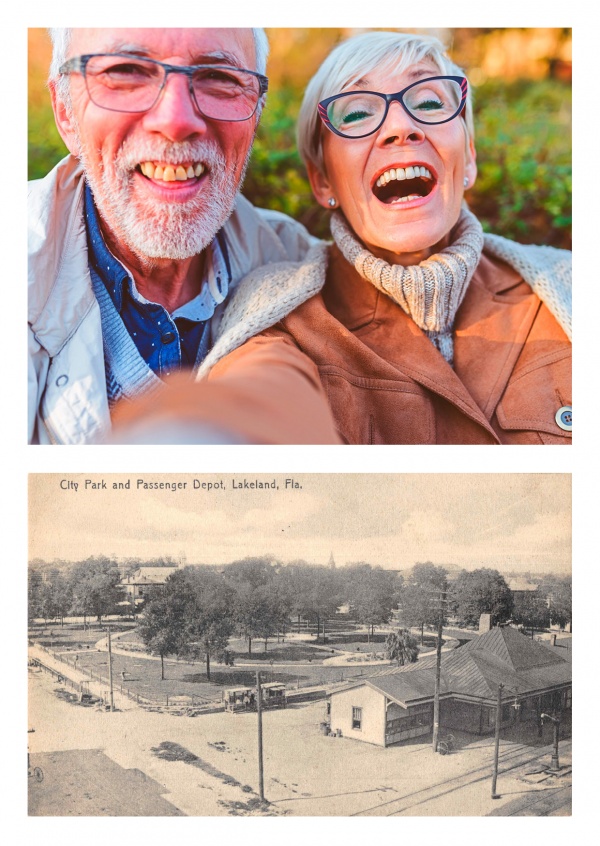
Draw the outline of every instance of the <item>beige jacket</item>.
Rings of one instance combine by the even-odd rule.
[[[29,294],[28,441],[35,443],[79,444],[101,442],[110,434],[111,426],[106,391],[102,332],[99,307],[93,294],[88,266],[87,243],[83,211],[84,181],[81,166],[73,156],[67,156],[43,179],[30,183],[28,203],[29,221]],[[314,240],[300,224],[280,213],[257,209],[240,195],[233,213],[224,228],[232,269],[233,285],[252,270],[270,262],[301,261]],[[222,318],[227,326],[227,307]]]

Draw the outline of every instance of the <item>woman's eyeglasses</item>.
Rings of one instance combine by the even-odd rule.
[[[390,94],[368,91],[350,91],[326,98],[318,104],[318,112],[325,126],[340,137],[359,138],[365,137],[377,131],[385,121],[391,102],[398,102],[412,119],[422,124],[435,125],[445,123],[452,120],[462,113],[467,98],[468,84],[466,77],[454,76],[436,76],[417,81],[399,92]]]

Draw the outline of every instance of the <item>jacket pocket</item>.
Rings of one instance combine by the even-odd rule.
[[[561,428],[558,424],[556,417],[560,409],[572,406],[571,383],[571,351],[560,350],[524,367],[516,369],[497,407],[496,414],[499,425],[507,434],[509,442],[526,443],[565,444],[571,442],[571,431]]]
[[[320,367],[321,380],[333,412],[338,430],[345,441],[350,444],[425,444],[436,442],[433,407],[428,393],[412,381],[379,379],[354,375],[337,366]]]

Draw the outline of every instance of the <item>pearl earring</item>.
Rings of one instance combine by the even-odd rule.
[[[466,177],[464,177],[463,184],[464,184],[464,188],[467,188],[469,184],[469,179]]]
[[[337,204],[337,202],[335,198],[334,197],[330,197],[328,200],[328,204],[331,208],[335,208]]]

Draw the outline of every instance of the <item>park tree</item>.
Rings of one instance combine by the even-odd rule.
[[[55,597],[51,582],[47,580],[42,583],[39,592],[39,613],[41,617],[43,617],[45,623],[54,618],[58,615]]]
[[[250,557],[232,562],[224,567],[222,572],[226,581],[245,591],[251,591],[264,586],[271,582],[281,566],[273,556],[267,555],[256,557]]]
[[[537,590],[546,598],[548,604],[551,623],[564,629],[568,624],[572,624],[572,581],[571,576],[566,576],[562,577],[558,576],[547,575],[542,580]]]
[[[139,631],[150,651],[161,656],[161,678],[164,678],[164,658],[169,655],[195,660],[201,656],[205,658],[207,679],[210,680],[211,659],[220,657],[224,654],[234,626],[233,608],[234,604],[233,590],[224,582],[221,576],[208,568],[187,567],[176,571],[167,578],[162,594],[149,601],[145,608]]]
[[[265,640],[265,651],[269,639],[287,628],[290,610],[290,603],[281,578],[281,565],[273,556],[248,557],[248,558],[232,562],[223,569],[224,580],[235,590],[234,609],[235,621],[240,632],[248,640],[248,654],[252,655],[252,642],[256,637]]]
[[[542,629],[548,627],[550,620],[550,614],[546,598],[538,590],[530,591],[518,595],[514,600],[513,613],[513,620],[522,626],[526,629],[530,629],[532,638],[533,638],[535,629]]]
[[[440,608],[445,612],[447,603],[443,603],[443,596],[447,586],[447,569],[429,562],[415,564],[404,584],[400,598],[400,610],[401,620],[404,625],[421,628],[421,643],[423,644],[425,626],[433,626],[439,624]]]
[[[40,571],[31,567],[28,570],[28,615],[29,623],[33,624],[35,618],[42,616],[41,611],[41,599],[42,577]]]
[[[170,588],[179,589],[181,582],[181,590],[188,593],[189,599],[186,608],[186,617],[183,635],[178,652],[179,656],[194,659],[204,655],[207,678],[210,682],[211,674],[210,663],[212,659],[220,659],[225,655],[229,640],[234,630],[235,620],[234,613],[235,595],[233,590],[218,573],[207,567],[187,567],[176,572],[166,581],[171,583]]]
[[[69,614],[73,603],[73,593],[70,579],[62,573],[57,572],[52,579],[51,584],[52,593],[55,615],[60,618],[61,626],[64,626],[64,617]]]
[[[310,596],[312,592],[315,567],[302,560],[296,560],[286,565],[281,571],[278,578],[279,589],[284,597],[291,617],[296,617],[299,631],[301,618],[307,616],[310,603]]]
[[[342,600],[340,589],[340,571],[314,564],[309,564],[300,561],[286,567],[282,572],[282,577],[286,582],[286,591],[292,598],[290,606],[294,613],[316,623],[317,631],[317,638],[321,635],[325,637],[328,619],[334,616]]]
[[[164,659],[168,654],[177,655],[183,640],[183,633],[185,626],[187,599],[179,592],[166,590],[147,604],[137,630],[151,654],[158,655],[161,661],[161,680],[164,680]]]
[[[398,665],[402,666],[409,663],[413,663],[417,661],[419,650],[416,640],[407,628],[403,628],[389,633],[386,638],[385,649],[387,659],[397,661]]]
[[[477,625],[482,614],[487,613],[491,614],[494,625],[511,619],[513,608],[513,601],[511,592],[505,580],[497,570],[486,568],[481,568],[473,571],[462,571],[451,586],[451,602],[459,619],[467,625]]]
[[[289,615],[289,606],[279,591],[275,590],[272,585],[266,585],[245,594],[238,593],[235,600],[235,620],[242,634],[248,639],[248,654],[252,655],[252,639],[264,639],[266,652],[269,637],[273,637],[286,629]]]
[[[393,609],[397,606],[399,590],[398,580],[395,573],[363,562],[350,564],[345,568],[346,586],[346,596],[350,606],[351,612],[358,621],[367,626],[368,641],[373,634],[375,626],[387,624],[391,617]]]
[[[84,616],[84,621],[88,616],[95,616],[100,623],[103,616],[114,613],[118,603],[124,599],[124,590],[120,583],[120,575],[116,562],[104,556],[92,557],[77,563],[71,569],[70,582],[73,598],[73,613]]]

